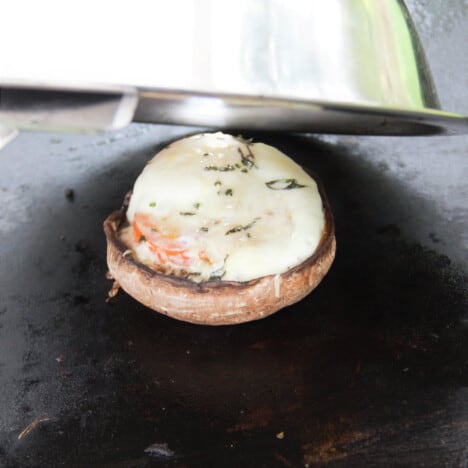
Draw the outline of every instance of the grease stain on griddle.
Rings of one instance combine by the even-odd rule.
[[[65,197],[68,201],[73,202],[75,198],[75,193],[73,189],[71,188],[66,188],[64,194],[65,192]]]
[[[153,443],[144,450],[145,453],[153,457],[164,458],[169,458],[174,456],[175,452],[169,448],[168,444],[166,443]]]

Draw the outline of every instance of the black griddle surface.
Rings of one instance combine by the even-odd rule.
[[[1,410],[0,455],[8,466],[87,466],[298,466],[329,461],[332,466],[387,462],[390,453],[399,453],[399,464],[464,459],[468,409],[466,398],[468,349],[466,276],[462,257],[455,259],[437,251],[451,237],[429,202],[389,175],[390,170],[349,151],[349,146],[318,141],[311,137],[252,135],[256,139],[274,144],[321,174],[336,216],[338,250],[334,266],[319,288],[302,302],[264,320],[239,326],[212,328],[186,324],[152,313],[122,292],[108,304],[105,300],[110,284],[105,278],[105,241],[101,225],[106,215],[117,206],[142,166],[159,145],[189,131],[170,127],[133,126],[123,134],[114,135],[115,141],[86,137],[67,137],[34,133],[22,135],[3,156],[11,175],[1,188],[15,213],[1,221],[6,233],[1,244]],[[425,244],[405,232],[408,218],[432,219]],[[18,441],[20,432],[37,418],[45,419]],[[152,456],[143,450],[156,443]],[[411,140],[399,143],[410,149]],[[432,140],[423,143],[429,151]],[[452,256],[459,246],[451,245]]]

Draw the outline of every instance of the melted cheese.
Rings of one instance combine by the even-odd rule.
[[[197,135],[174,142],[155,156],[147,165],[136,181],[127,213],[129,226],[121,231],[122,240],[133,250],[138,260],[160,271],[187,277],[197,282],[218,279],[233,281],[246,281],[268,275],[278,275],[299,264],[313,254],[319,242],[324,225],[322,202],[315,181],[297,164],[275,148],[261,143],[252,143],[219,133]],[[279,281],[275,289],[280,289]]]

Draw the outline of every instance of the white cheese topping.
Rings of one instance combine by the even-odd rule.
[[[127,214],[129,226],[121,231],[122,240],[133,249],[138,260],[158,270],[187,277],[197,282],[218,279],[234,281],[246,281],[268,275],[278,275],[299,264],[313,254],[319,242],[324,225],[322,203],[315,181],[297,164],[275,148],[261,143],[252,143],[219,132],[197,135],[174,142],[155,156],[147,165],[136,181]]]

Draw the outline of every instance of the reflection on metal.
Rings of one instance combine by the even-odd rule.
[[[143,54],[140,50],[133,67],[142,66],[142,77],[123,90],[84,88],[80,85],[54,88],[31,83],[28,90],[0,83],[0,124],[20,127],[98,129],[116,128],[133,120],[146,122],[249,129],[358,134],[431,134],[468,132],[468,119],[459,115],[442,112],[425,58],[414,27],[402,0],[240,0],[233,2],[206,0],[178,0],[177,6],[161,7],[151,37],[150,55],[147,42]]]
[[[194,35],[184,54],[172,58],[183,67],[183,63],[192,64],[190,73],[176,78],[178,88],[202,91],[313,100],[409,109],[438,108],[438,102],[425,60],[412,24],[402,2],[397,0],[376,1],[370,0],[286,0],[253,2],[248,0],[229,2],[205,1],[198,4],[198,13],[192,17]],[[155,86],[172,87],[170,82],[158,83],[156,78]]]
[[[110,88],[103,89],[95,88],[75,88],[62,86],[57,88],[50,86],[40,86],[22,83],[23,84],[0,84],[0,124],[15,128],[70,130],[107,130],[120,128],[130,123],[133,117],[138,98],[135,90]]]
[[[17,136],[18,132],[16,129],[7,127],[0,125],[0,149],[1,149],[5,146]]]
[[[221,127],[230,127],[311,132],[372,134],[421,134],[460,133],[468,131],[468,121],[460,116],[439,112],[439,103],[423,52],[407,10],[401,0],[296,0],[219,2],[205,0],[198,3],[192,18],[194,33],[182,54],[172,58],[173,62],[160,64],[165,71],[154,87],[141,88],[135,119],[140,121]],[[166,76],[170,68],[180,71],[171,82]]]
[[[240,95],[217,94],[168,91],[164,90],[140,90],[140,97],[134,120],[144,122],[204,126],[226,129],[249,130],[267,130],[312,133],[379,135],[423,135],[460,134],[468,132],[468,119],[462,116],[435,110],[411,111],[312,101],[268,98]]]

